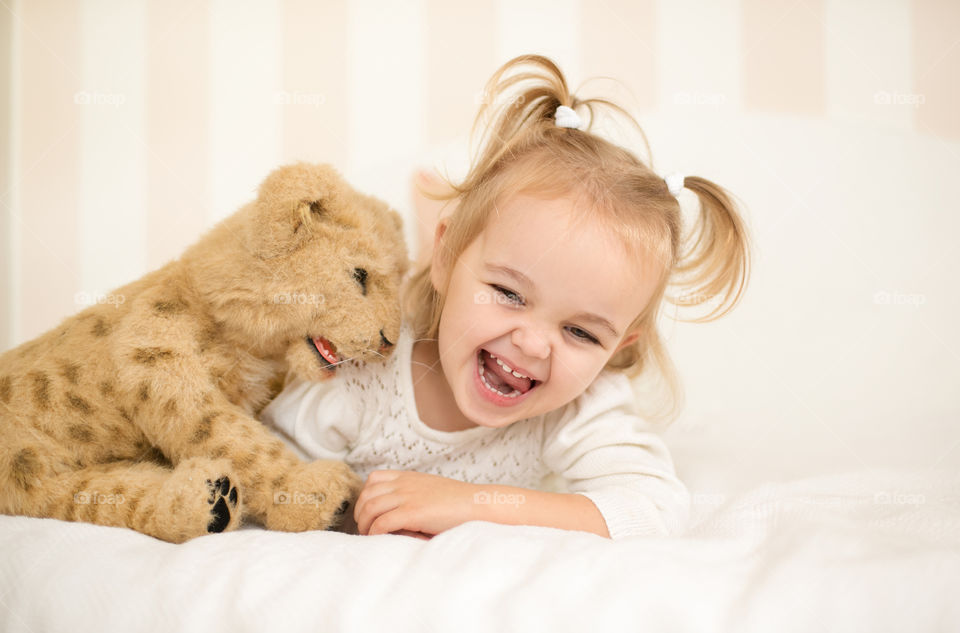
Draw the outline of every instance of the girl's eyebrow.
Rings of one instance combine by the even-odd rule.
[[[524,290],[525,294],[531,296],[534,294],[535,286],[531,279],[523,273],[505,265],[490,263],[485,263],[484,268],[490,272],[503,274],[515,280]],[[620,334],[608,319],[592,313],[586,312],[582,312],[573,316],[572,320],[579,320],[591,322],[609,331],[614,338],[619,340]]]
[[[619,340],[620,334],[608,320],[598,315],[582,312],[575,315],[572,320],[576,321],[578,320],[591,322],[608,330],[615,339]]]
[[[485,263],[485,269],[491,272],[503,274],[512,278],[521,286],[530,291],[526,294],[533,294],[535,287],[534,283],[526,275],[521,272],[502,264]]]

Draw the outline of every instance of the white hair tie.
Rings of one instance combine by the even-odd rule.
[[[555,122],[556,126],[564,128],[573,128],[580,129],[582,122],[579,116],[572,108],[562,105],[557,107],[555,114]]]
[[[685,176],[677,171],[665,177],[664,179],[667,185],[669,191],[674,197],[679,198],[681,192],[684,187]]]

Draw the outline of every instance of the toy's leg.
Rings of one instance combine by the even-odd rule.
[[[298,461],[287,465],[286,470],[277,469],[278,474],[272,483],[272,499],[265,498],[265,511],[260,519],[267,529],[297,532],[314,529],[326,529],[337,525],[343,518],[362,487],[361,479],[342,462],[321,460],[305,463]]]
[[[38,477],[26,482],[27,494],[21,495],[19,507],[12,513],[130,528],[166,541],[180,543],[197,536],[235,529],[241,522],[242,504],[229,461],[194,458],[182,461],[173,469],[150,463],[121,461],[89,466],[58,475]]]
[[[245,512],[254,520],[269,529],[296,532],[329,528],[338,522],[347,506],[354,500],[362,486],[362,480],[345,464],[338,461],[320,460],[304,463],[260,422],[239,413],[227,413],[216,418],[205,430],[209,430],[209,437],[184,449],[188,455],[197,450],[201,453],[227,457],[234,466],[245,495]]]
[[[362,486],[362,481],[344,462],[321,460],[304,463],[262,424],[226,402],[219,402],[193,420],[185,420],[173,425],[169,419],[160,429],[183,429],[176,432],[157,433],[154,426],[154,442],[176,463],[178,459],[204,455],[226,459],[233,467],[240,490],[244,496],[244,513],[270,530],[299,531],[325,529],[337,523]]]

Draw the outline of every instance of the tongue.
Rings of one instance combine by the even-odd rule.
[[[338,360],[336,353],[335,353],[333,344],[321,337],[313,337],[313,342],[319,352],[329,363],[336,364]]]
[[[509,387],[523,393],[529,391],[532,386],[532,381],[528,378],[522,378],[514,376],[512,372],[508,373],[495,360],[490,357],[489,353],[484,350],[482,351],[485,370],[492,373],[503,383]]]

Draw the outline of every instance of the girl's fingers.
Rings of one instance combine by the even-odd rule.
[[[383,515],[395,509],[399,506],[399,500],[388,494],[384,494],[371,498],[365,502],[363,507],[358,509],[356,516],[356,521],[359,533],[365,535],[368,533],[373,523]]]
[[[389,511],[376,517],[370,524],[367,533],[369,535],[385,534],[402,529],[402,524],[398,524],[394,517]]]
[[[354,505],[354,519],[359,522],[359,518],[364,510],[364,506],[371,500],[377,497],[394,492],[392,485],[387,481],[371,483],[369,477],[367,482],[358,497]]]

